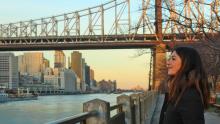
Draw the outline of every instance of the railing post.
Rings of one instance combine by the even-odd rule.
[[[140,100],[140,105],[141,113],[140,118],[141,124],[146,124],[144,123],[145,119],[145,113],[146,109],[145,111],[146,108],[144,102],[144,98],[145,100],[144,96],[145,98],[144,94],[139,94]]]
[[[144,124],[146,124],[146,121],[149,115],[149,109],[151,109],[149,105],[150,104],[148,100],[149,100],[149,94],[150,96],[149,92],[145,92],[144,95]]]
[[[117,99],[117,104],[123,104],[122,107],[123,112],[125,112],[125,123],[128,124],[133,124],[132,121],[133,123],[132,119],[133,121],[132,112],[132,107],[133,105],[131,101],[131,97],[126,95],[120,95],[122,96],[118,96]]]
[[[148,92],[148,94],[145,94],[145,102],[146,104],[145,105],[147,109],[146,113],[144,114],[146,114],[145,119],[145,123],[148,123],[146,124],[150,123],[151,118],[152,114],[151,112],[153,108],[152,107],[153,100],[152,102],[153,98],[152,100],[152,92]]]
[[[131,97],[132,101],[134,104],[134,117],[135,115],[134,119],[135,118],[134,122],[136,123],[134,124],[141,124],[141,116],[140,118],[141,114],[140,103],[140,98],[138,94],[132,94]]]
[[[88,118],[89,119],[86,119],[84,123],[89,124],[108,124],[110,117],[110,106],[109,102],[104,101],[99,99],[96,99],[89,101],[83,104],[83,112],[87,112],[94,111],[94,110],[98,112],[97,116]]]
[[[141,124],[149,124],[151,122],[153,115],[156,105],[157,99],[157,92],[153,91],[148,91],[150,92],[147,92],[143,94],[140,95],[141,107],[141,112],[142,110],[141,117]]]

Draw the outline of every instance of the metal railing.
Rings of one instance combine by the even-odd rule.
[[[47,123],[48,124],[79,124],[77,123],[84,124],[148,124],[151,122],[154,110],[155,110],[158,93],[155,91],[149,91],[145,93],[126,95],[122,95],[117,97],[117,104],[113,106],[110,107],[110,103],[99,99],[95,99],[87,102],[83,104],[83,113],[73,116],[68,117],[51,122]],[[111,111],[115,111],[113,110],[117,110],[117,111],[115,115],[111,117],[110,115]]]
[[[73,124],[81,122],[81,123],[85,124],[85,120],[90,117],[96,116],[98,113],[96,111],[92,111],[90,112],[86,112],[72,116],[64,118],[51,122],[47,123],[48,124]]]

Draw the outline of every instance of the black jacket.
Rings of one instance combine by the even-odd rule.
[[[164,114],[162,118],[163,118],[163,124],[203,124],[205,123],[204,116],[204,109],[200,95],[198,91],[194,88],[190,88],[185,91],[176,107],[175,107],[173,103],[167,103],[167,107],[165,103],[165,105],[166,109],[164,113],[163,110],[161,114]]]

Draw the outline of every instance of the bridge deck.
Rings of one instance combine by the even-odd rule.
[[[182,34],[164,34],[163,37],[163,41],[158,41],[156,34],[121,34],[119,35],[90,35],[68,36],[42,36],[38,37],[33,36],[23,37],[0,37],[0,51],[15,51],[48,50],[57,50],[90,49],[120,49],[141,48],[151,48],[161,43],[170,44],[186,44],[193,43],[197,43],[193,41],[199,41],[199,35],[195,36],[191,33],[191,39],[187,39],[186,35]]]

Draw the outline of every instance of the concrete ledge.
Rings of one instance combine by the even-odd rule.
[[[163,94],[159,94],[157,100],[155,109],[153,115],[152,119],[151,124],[159,124],[161,110],[164,102],[165,95]]]

